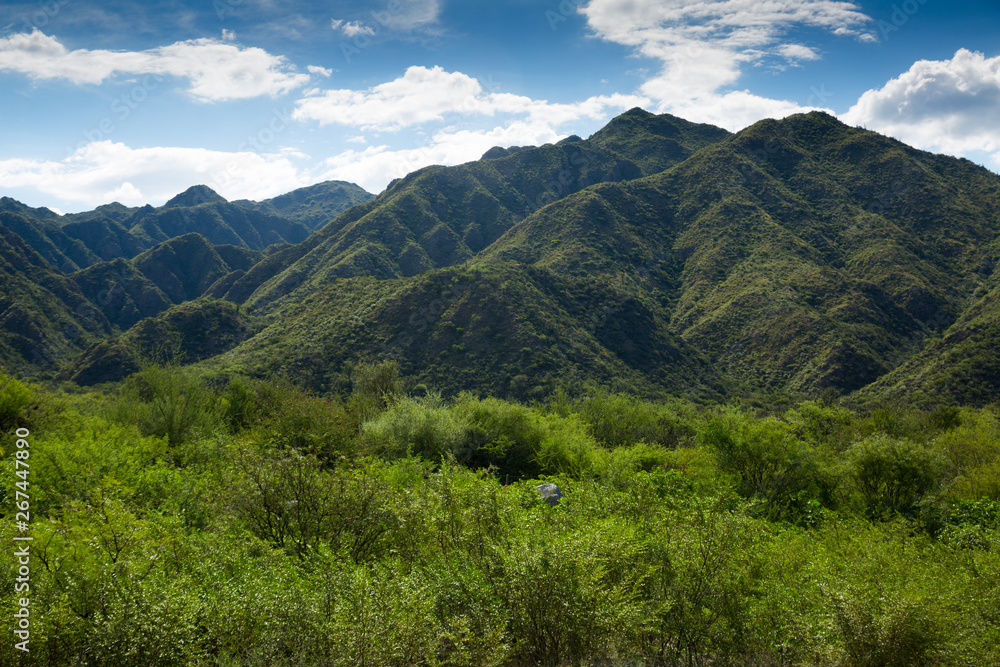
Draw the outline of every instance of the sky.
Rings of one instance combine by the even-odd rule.
[[[736,131],[761,120],[820,108],[851,124],[882,132],[922,149],[965,157],[1000,173],[1000,2],[994,0],[354,0],[319,2],[293,0],[40,0],[0,3],[0,195],[69,214],[115,201],[131,206],[162,203],[193,184],[206,184],[228,199],[263,199],[322,181],[345,179],[377,194],[393,180],[429,164],[456,164],[477,159],[492,146],[541,145],[571,135],[589,136],[619,114],[636,106]]]

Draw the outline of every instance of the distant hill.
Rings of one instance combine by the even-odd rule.
[[[319,285],[334,279],[359,276],[390,278],[413,276],[435,268],[453,266],[469,260],[529,214],[568,195],[598,183],[639,178],[676,163],[729,134],[717,127],[692,123],[668,115],[658,116],[633,108],[590,139],[518,149],[491,149],[482,159],[454,167],[427,167],[394,182],[376,199],[348,210],[304,243],[270,258],[241,277],[222,297],[262,308],[287,295],[290,286]],[[670,147],[657,157],[650,158],[648,144]]]
[[[51,377],[66,360],[78,354],[96,340],[111,335],[111,324],[87,299],[77,284],[57,271],[16,233],[0,225],[0,362],[8,374]]]
[[[255,202],[244,200],[230,203],[206,185],[196,185],[174,197],[161,207],[130,208],[117,203],[103,205],[92,211],[61,216],[46,208],[34,209],[7,197],[0,198],[0,223],[15,232],[59,271],[68,273],[119,258],[130,259],[159,243],[190,233],[198,233],[214,244],[234,245],[253,250],[262,250],[274,244],[295,244],[351,206],[370,200],[374,196],[355,185],[338,181],[331,181],[299,189],[276,198]]]
[[[118,259],[93,265],[71,275],[87,298],[116,326],[123,330],[130,328],[142,319],[157,315],[172,306],[196,299],[210,291],[217,282],[223,283],[241,275],[264,256],[262,252],[231,245],[213,245],[199,233],[189,233],[161,243],[130,260]]]
[[[191,189],[160,209],[129,209],[114,204],[71,222],[4,201],[0,216],[26,233],[41,250],[11,231],[10,267],[28,257],[39,268],[31,279],[10,279],[11,307],[54,314],[54,322],[35,316],[33,335],[52,338],[72,295],[83,295],[100,316],[76,342],[62,341],[63,377],[82,382],[106,381],[159,347],[185,350],[185,359],[216,369],[282,375],[322,393],[346,390],[354,364],[394,358],[411,388],[481,392],[533,401],[561,388],[579,394],[599,385],[646,395],[760,399],[844,396],[860,402],[996,403],[1000,392],[1000,176],[961,159],[927,153],[818,112],[759,122],[737,133],[632,109],[587,139],[575,137],[540,147],[492,148],[479,160],[453,167],[427,167],[394,182],[377,197],[348,208],[300,242],[290,241],[280,230],[311,227],[332,212],[325,197],[365,197],[343,184],[322,184],[264,202],[226,202],[206,188]],[[135,238],[170,237],[130,258],[99,261],[63,277],[50,264],[86,262],[99,237],[107,248],[124,242],[119,227]],[[261,228],[285,241],[266,245],[253,221],[272,220]],[[199,327],[221,332],[219,346],[209,346]],[[11,361],[21,354],[13,337],[5,349]],[[128,333],[105,340],[111,327]]]
[[[341,181],[329,181],[298,189],[283,195],[259,202],[255,205],[263,212],[270,212],[276,215],[305,225],[309,230],[314,231],[324,226],[341,213],[355,205],[370,201],[375,196],[356,185]]]
[[[246,338],[249,331],[247,323],[238,313],[236,305],[211,299],[192,301],[173,307],[157,316],[144,319],[118,338],[96,342],[63,368],[58,379],[72,381],[84,386],[121,380],[140,368],[142,363],[169,361],[191,363],[219,354],[231,348]]]

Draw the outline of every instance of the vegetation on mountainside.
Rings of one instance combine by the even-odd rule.
[[[543,206],[598,183],[632,179],[652,174],[675,164],[728,135],[724,130],[691,123],[668,115],[656,116],[635,108],[619,117],[591,139],[512,149],[492,149],[480,160],[452,167],[428,166],[397,180],[372,202],[351,209],[279,261],[264,262],[241,279],[230,293],[215,294],[235,301],[268,305],[289,295],[288,285],[318,287],[332,279],[363,276],[390,278],[413,276],[428,270],[456,265],[481,252],[515,224]],[[654,159],[649,153],[653,146],[665,150]]]
[[[68,274],[102,262],[132,258],[155,245],[189,233],[199,233],[213,244],[230,245],[261,251],[273,244],[299,242],[351,206],[371,199],[372,195],[354,184],[332,181],[299,189],[276,198],[257,202],[242,200],[230,203],[207,186],[194,186],[176,196],[161,207],[129,208],[117,203],[100,206],[93,211],[59,216],[48,209],[34,209],[7,197],[0,198],[0,224],[14,232],[58,270]]]
[[[17,451],[31,467],[31,652],[0,651],[0,664],[230,665],[507,665],[632,664],[944,665],[995,664],[1000,658],[1000,417],[994,409],[941,408],[928,412],[884,408],[865,413],[808,401],[774,412],[672,401],[661,404],[597,390],[575,401],[564,394],[532,405],[463,394],[452,399],[403,393],[394,363],[355,366],[344,398],[320,398],[283,382],[193,373],[190,368],[148,366],[107,393],[70,394],[0,378],[1,468],[13,480]],[[12,634],[17,596],[10,587],[0,595],[5,633]],[[551,508],[532,487],[555,481],[566,496]],[[2,485],[3,513],[14,513],[12,485]],[[28,448],[15,445],[15,428],[27,429]],[[7,520],[0,529],[9,541],[14,521]]]
[[[577,396],[589,382],[650,397],[694,394],[707,399],[737,395],[767,402],[844,395],[863,401],[884,399],[981,405],[996,402],[996,267],[1000,257],[1000,177],[966,161],[924,153],[872,132],[848,127],[822,112],[758,123],[736,134],[632,109],[587,140],[574,137],[547,146],[489,150],[481,160],[454,167],[427,167],[396,181],[381,196],[348,209],[301,244],[273,244],[265,251],[215,243],[194,233],[177,236],[134,257],[98,263],[70,275],[99,314],[121,332],[173,305],[205,296],[233,301],[254,319],[257,335],[211,364],[232,364],[257,375],[279,372],[318,392],[343,392],[354,363],[396,359],[407,378],[450,396],[467,389],[523,400],[540,398],[560,389]],[[194,187],[157,210],[102,207],[100,215],[136,230],[169,236],[156,220],[216,218],[227,205],[248,212],[310,216],[361,193],[343,184],[329,182],[261,203],[225,201],[205,186]],[[64,363],[94,341],[83,336],[78,347],[52,345],[54,364]],[[5,216],[39,215],[50,225],[60,218],[5,201]],[[74,373],[96,360],[93,356],[74,362]]]
[[[68,380],[82,387],[122,380],[152,362],[186,364],[194,363],[220,354],[233,348],[251,334],[249,321],[241,316],[237,304],[211,299],[200,299],[175,306],[155,317],[144,319],[121,336],[111,340],[96,343],[62,369],[56,379]]]

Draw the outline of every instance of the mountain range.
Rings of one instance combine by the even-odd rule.
[[[561,389],[578,394],[595,385],[652,396],[849,396],[858,401],[989,404],[1000,397],[1000,284],[1000,176],[963,159],[930,154],[818,112],[759,122],[737,133],[633,108],[587,139],[575,137],[540,147],[495,148],[467,165],[424,168],[394,182],[376,198],[345,182],[320,184],[263,202],[228,202],[205,186],[194,187],[158,208],[109,205],[70,217],[0,199],[0,282],[0,361],[20,372],[90,384],[120,379],[145,357],[170,354],[211,371],[283,375],[318,392],[345,391],[358,362],[394,359],[411,388],[477,392],[530,400]]]

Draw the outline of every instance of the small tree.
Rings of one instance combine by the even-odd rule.
[[[893,511],[905,514],[911,513],[918,501],[936,486],[941,465],[940,458],[927,448],[905,439],[897,439],[879,433],[853,444],[849,451],[851,472],[870,514],[877,515],[885,511]]]
[[[150,365],[126,380],[118,397],[112,405],[109,417],[118,422],[135,424],[143,434],[166,437],[171,448],[181,444],[196,430],[209,430],[217,424],[218,410],[214,394],[190,372],[175,366]]]

